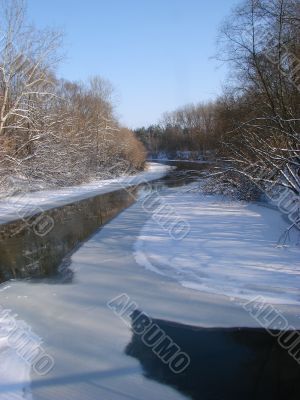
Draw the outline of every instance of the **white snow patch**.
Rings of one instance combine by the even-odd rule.
[[[7,316],[1,317],[0,324],[0,400],[32,400],[32,395],[30,390],[31,376],[31,364],[23,358],[21,354],[22,350],[28,352],[27,355],[29,355],[31,350],[41,344],[41,339],[32,332],[31,329],[24,321],[15,319],[15,316]],[[27,341],[31,340],[34,347],[28,348]],[[21,331],[23,337],[20,336],[19,343],[15,341]],[[26,338],[24,343],[25,336]]]
[[[135,258],[137,263],[152,271],[176,280],[183,286],[195,290],[226,295],[230,297],[249,300],[258,295],[264,296],[267,302],[278,304],[300,304],[300,248],[296,246],[278,247],[277,243],[280,236],[288,225],[278,211],[257,205],[238,202],[226,202],[219,198],[210,196],[204,196],[194,193],[186,193],[179,196],[173,189],[169,189],[165,192],[164,201],[172,207],[191,227],[189,234],[180,241],[173,240],[151,217],[143,228],[137,241],[134,246]]]

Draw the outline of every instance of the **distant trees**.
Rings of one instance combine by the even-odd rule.
[[[6,177],[25,182],[32,188],[36,185],[65,185],[79,183],[94,177],[104,177],[108,168],[116,175],[120,174],[120,158],[127,161],[135,169],[143,168],[145,157],[144,148],[131,132],[121,128],[115,116],[112,98],[113,89],[110,83],[99,77],[91,78],[87,84],[59,80],[55,75],[55,67],[60,58],[60,48],[62,37],[60,33],[48,30],[40,31],[28,25],[25,16],[25,6],[22,0],[2,0],[0,15],[0,178]],[[116,165],[115,171],[112,166]]]
[[[143,140],[150,153],[155,157],[159,152],[164,152],[168,157],[199,158],[211,156],[212,151],[215,151],[219,141],[217,129],[216,108],[214,103],[201,104],[201,103],[196,105],[193,104],[187,105],[174,111],[163,114],[160,124],[136,130],[137,135]]]

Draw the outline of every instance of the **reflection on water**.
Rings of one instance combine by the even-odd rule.
[[[132,338],[125,351],[127,355],[137,358],[141,364],[146,377],[171,386],[193,399],[202,400],[251,400],[295,400],[300,398],[300,365],[277,343],[277,338],[272,336],[263,329],[241,328],[200,328],[162,320],[151,320],[155,324],[179,346],[181,350],[185,352],[190,356],[191,362],[187,369],[179,374],[172,373],[168,363],[164,363],[153,351],[154,347],[145,344],[145,341],[141,335],[136,333],[135,322],[132,322]],[[133,321],[137,321],[137,315],[133,314]]]
[[[204,171],[207,170],[208,164],[200,163],[196,163],[180,161],[169,161],[163,163],[167,164],[177,168],[170,171],[167,176],[152,184],[158,189],[166,187],[179,187],[187,185],[196,181],[201,177]]]
[[[54,221],[54,229],[44,237],[36,235],[32,228],[21,221],[0,225],[0,283],[12,278],[45,277],[55,274],[63,259],[67,255],[105,223],[115,216],[121,211],[132,204],[138,196],[138,191],[143,185],[139,188],[135,187],[117,190],[113,192],[97,196],[50,210],[43,214],[49,215]],[[166,186],[175,187],[187,184],[197,179],[199,175],[196,170],[186,170],[179,161],[176,170],[172,171],[164,178],[147,185],[147,188],[159,190]],[[63,268],[64,276],[59,278],[65,282],[72,279],[72,272],[66,268]],[[198,163],[198,169],[203,170],[206,166]]]
[[[7,224],[0,227],[0,280],[4,281],[11,278],[20,278],[49,276],[56,272],[64,257],[80,243],[85,240],[100,227],[116,215],[125,208],[132,204],[136,195],[137,188],[126,189],[128,190],[123,189],[84,200],[48,211],[45,213],[54,219],[54,228],[46,236],[42,237],[38,236],[30,227],[26,227],[15,235],[19,225],[22,225],[22,221]]]

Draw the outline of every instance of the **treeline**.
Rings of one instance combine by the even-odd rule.
[[[136,138],[133,132],[120,126],[115,114],[113,104],[113,90],[110,83],[98,77],[91,78],[87,83],[79,83],[58,79],[55,74],[55,67],[61,58],[60,51],[62,38],[59,33],[47,30],[40,31],[27,24],[24,4],[21,0],[1,1],[0,22],[0,168],[1,189],[25,187],[32,189],[39,187],[76,184],[94,178],[117,176],[127,170],[130,165],[134,170],[143,169],[145,157],[144,147]]]
[[[168,112],[163,115],[159,124],[140,128],[135,130],[136,134],[144,144],[147,149],[150,156],[154,158],[159,157],[191,159],[215,159],[220,156],[222,148],[224,144],[225,133],[233,128],[234,124],[239,120],[237,118],[240,111],[242,116],[243,111],[237,109],[240,105],[239,100],[234,98],[234,96],[228,92],[214,101],[206,103],[190,104],[182,107],[172,112]]]
[[[150,126],[146,128],[140,128],[135,131],[137,135],[144,143],[150,155],[154,158],[165,157],[170,158],[185,158],[195,159],[214,156],[218,139],[218,128],[217,124],[218,118],[218,109],[215,103],[207,103],[209,104],[187,105],[172,112],[164,113],[159,124]]]
[[[219,37],[219,58],[230,66],[230,78],[222,96],[212,103],[188,106],[165,115],[158,126],[140,129],[136,132],[142,137],[149,151],[153,154],[157,154],[161,151],[173,156],[175,150],[188,151],[193,157],[193,152],[212,153],[218,158],[226,162],[228,175],[235,176],[236,180],[252,182],[258,184],[262,187],[271,185],[275,182],[284,188],[288,188],[298,197],[300,192],[300,30],[300,2],[292,0],[245,0],[235,9],[221,27]]]

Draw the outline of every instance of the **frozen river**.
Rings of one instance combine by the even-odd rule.
[[[289,323],[287,329],[300,328],[299,311],[299,247],[276,248],[277,232],[286,226],[279,214],[263,207],[208,198],[200,200],[194,173],[188,173],[172,172],[163,180],[137,189],[136,201],[125,200],[122,207],[129,206],[94,234],[84,228],[81,238],[86,241],[78,247],[78,239],[68,239],[77,246],[64,260],[64,267],[56,274],[54,268],[47,270],[47,277],[28,280],[12,280],[1,285],[0,388],[0,399],[112,399],[183,399],[187,398],[211,400],[216,398],[271,399],[291,399],[299,397],[300,365],[277,343],[277,337],[266,332],[246,304],[258,295],[264,296],[267,304],[275,304],[277,312],[282,314]],[[177,364],[163,358],[149,338],[147,343],[137,325],[140,313],[147,316],[147,328],[157,326],[161,338],[169,338],[180,354],[184,354],[189,361],[183,372],[173,371]],[[41,374],[26,361],[17,338],[15,348],[4,333],[13,332],[16,327],[35,341],[54,363],[46,374]],[[67,222],[79,214],[87,215],[86,207],[82,207],[63,215]],[[58,263],[64,253],[57,242],[57,248],[48,249],[50,257],[57,257]],[[174,219],[181,222],[180,229],[172,229]],[[72,230],[82,225],[73,221]],[[68,233],[60,227],[61,236]],[[93,204],[93,216],[98,206]],[[96,229],[91,222],[90,230]]]

